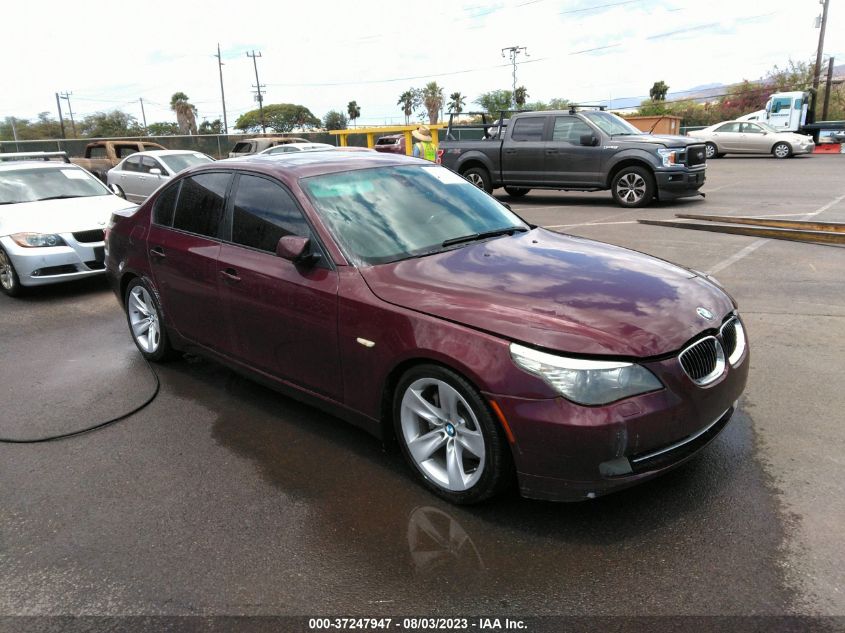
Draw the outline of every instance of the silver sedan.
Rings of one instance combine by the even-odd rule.
[[[199,152],[180,150],[157,150],[133,153],[107,172],[107,184],[117,193],[131,202],[141,203],[159,187],[179,172],[195,165],[213,162],[213,158]]]
[[[776,158],[787,158],[795,155],[812,153],[815,147],[812,137],[790,132],[781,132],[763,122],[728,121],[700,130],[689,132],[688,136],[705,141],[707,159],[719,157],[729,153],[771,154]]]

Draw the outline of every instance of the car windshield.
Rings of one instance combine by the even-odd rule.
[[[0,172],[0,204],[10,204],[51,199],[86,197],[110,195],[110,191],[98,180],[81,169],[69,166],[52,168],[23,168]]]
[[[186,154],[158,155],[158,157],[167,167],[174,174],[193,166],[212,162],[212,158],[200,153],[190,153]]]
[[[644,133],[618,116],[608,112],[602,111],[589,111],[582,113],[586,118],[597,126],[603,131],[609,135],[639,135]]]
[[[429,254],[457,247],[475,239],[484,239],[486,234],[528,230],[527,226],[515,215],[497,201],[449,170],[438,166],[418,166],[414,165],[372,168],[303,178],[301,183],[317,211],[327,224],[343,250],[355,263],[375,265]]]

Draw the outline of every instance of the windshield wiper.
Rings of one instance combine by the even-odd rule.
[[[445,247],[457,244],[474,241],[505,235],[511,235],[517,232],[526,232],[528,229],[524,227],[507,227],[480,233],[476,233],[454,238],[448,239],[441,243],[443,247]]]
[[[80,197],[81,196],[71,195],[58,195],[54,196],[51,196],[35,200],[36,201],[42,201],[58,199],[68,199]]]

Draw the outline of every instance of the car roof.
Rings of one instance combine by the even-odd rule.
[[[222,167],[259,171],[272,175],[297,179],[310,176],[376,167],[410,165],[425,165],[432,166],[432,162],[401,155],[368,151],[361,152],[327,151],[325,152],[297,152],[273,155],[255,155],[226,159],[192,168],[189,173],[196,173],[200,171],[213,171]]]
[[[130,154],[127,158],[130,156],[162,156],[175,155],[192,154],[201,154],[203,153],[195,150],[147,150]]]
[[[0,161],[0,171],[13,171],[17,169],[33,169],[31,168],[44,169],[56,168],[65,169],[83,169],[75,164],[56,161],[47,161],[35,159],[36,160],[25,160],[4,162]]]

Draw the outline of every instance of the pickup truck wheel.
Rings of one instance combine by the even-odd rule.
[[[461,174],[467,181],[488,193],[492,193],[493,189],[488,172],[482,167],[474,167],[469,169],[468,169]]]
[[[517,187],[508,187],[504,187],[505,191],[509,196],[514,197],[521,197],[526,195],[530,190],[529,188]]]
[[[621,169],[612,180],[611,190],[614,200],[622,207],[634,208],[648,205],[654,197],[656,188],[653,176],[648,169],[636,166],[629,166]]]
[[[790,145],[784,142],[780,142],[775,144],[772,150],[772,153],[775,158],[781,159],[790,157],[792,155],[792,151]]]
[[[718,153],[718,147],[713,143],[709,142],[705,144],[706,159],[712,159],[721,157],[723,155]]]

